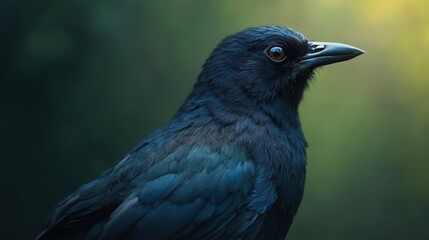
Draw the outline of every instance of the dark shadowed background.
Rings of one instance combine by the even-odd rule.
[[[429,239],[429,78],[429,0],[380,0],[342,1],[338,0],[200,1],[193,0],[161,1],[127,0],[122,1],[44,0],[1,0],[0,5],[0,211],[0,239],[32,239],[41,228],[52,206],[79,186],[95,177],[118,160],[140,139],[159,127],[171,117],[190,91],[205,58],[223,37],[247,27],[271,24],[290,26],[315,40],[343,42],[364,49],[367,53],[351,61],[329,66],[321,70],[306,95],[300,111],[304,129],[308,142],[308,175],[304,198],[288,238],[292,240],[319,239]]]

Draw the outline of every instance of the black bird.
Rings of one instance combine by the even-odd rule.
[[[362,50],[344,44],[313,42],[289,27],[267,26],[247,29],[225,38],[214,50],[206,61],[190,95],[171,121],[135,146],[124,159],[93,181],[82,186],[55,207],[45,230],[39,235],[37,239],[155,239],[284,239],[296,213],[303,194],[306,166],[306,141],[303,135],[298,114],[298,105],[316,67],[347,60],[362,54]]]

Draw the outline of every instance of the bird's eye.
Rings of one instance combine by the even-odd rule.
[[[267,51],[267,55],[271,60],[275,62],[279,62],[283,61],[286,57],[286,54],[284,50],[281,46],[272,46],[274,47],[270,47]]]

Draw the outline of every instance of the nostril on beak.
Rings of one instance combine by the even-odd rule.
[[[310,51],[311,53],[315,53],[323,50],[323,48],[324,50],[326,46],[321,44],[314,44],[310,46]]]

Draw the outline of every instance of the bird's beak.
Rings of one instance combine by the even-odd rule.
[[[339,43],[321,42],[309,42],[309,49],[308,53],[301,58],[300,63],[303,68],[309,69],[313,69],[317,67],[334,63],[348,60],[353,58],[359,55],[364,53],[364,51],[355,47],[348,45]]]

